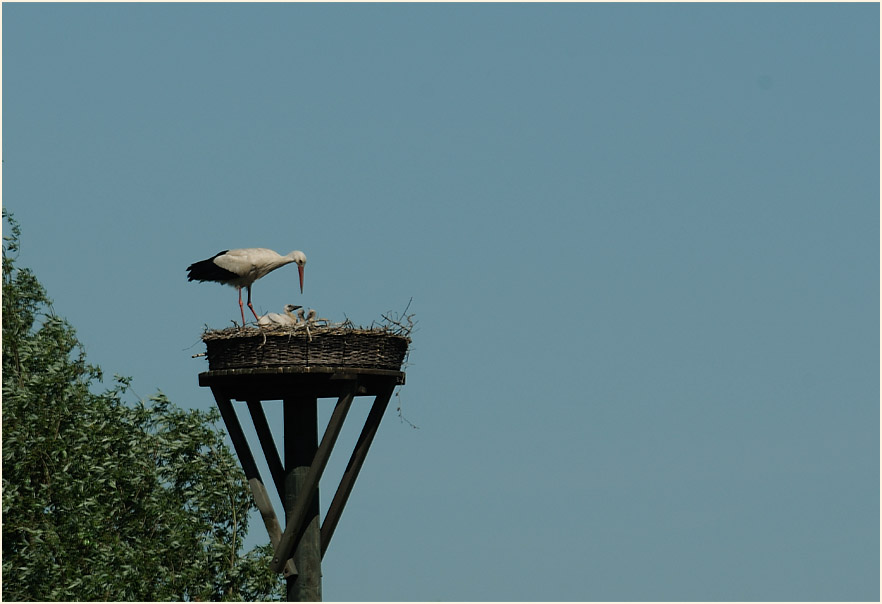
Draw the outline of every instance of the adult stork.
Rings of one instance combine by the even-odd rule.
[[[258,321],[260,320],[252,305],[251,298],[251,287],[254,282],[276,269],[291,263],[296,263],[298,268],[301,293],[303,292],[304,267],[306,263],[306,255],[300,251],[293,251],[283,256],[272,250],[264,248],[247,248],[223,251],[208,259],[191,264],[188,268],[188,281],[211,281],[235,287],[238,291],[239,303],[243,326],[245,325],[244,310],[241,293],[243,286],[247,291],[247,304]]]

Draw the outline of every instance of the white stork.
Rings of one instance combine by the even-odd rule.
[[[298,317],[294,315],[293,311],[303,308],[298,305],[287,304],[284,308],[285,314],[271,312],[259,317],[258,324],[267,326],[276,325],[281,325],[296,326],[298,321]],[[302,314],[302,309],[299,313]]]
[[[211,258],[191,264],[188,268],[188,281],[211,281],[235,287],[238,291],[239,303],[243,326],[245,325],[244,312],[241,293],[243,286],[248,292],[247,304],[258,321],[259,317],[254,310],[251,300],[251,287],[254,282],[276,269],[293,262],[298,265],[301,294],[303,290],[303,280],[306,257],[302,251],[293,251],[283,256],[272,250],[263,248],[246,248],[223,251]]]

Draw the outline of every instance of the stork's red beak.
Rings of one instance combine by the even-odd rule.
[[[301,295],[303,292],[304,267],[302,265],[298,265],[299,279],[300,283]]]

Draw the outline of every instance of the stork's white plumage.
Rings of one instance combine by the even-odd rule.
[[[288,304],[284,306],[284,311],[287,318],[292,324],[295,324],[299,321],[298,316],[295,316],[294,311],[302,308],[302,306],[296,305]]]
[[[300,251],[293,251],[283,256],[272,250],[264,248],[247,248],[222,251],[211,258],[192,264],[187,268],[189,281],[211,281],[235,287],[238,291],[239,303],[243,326],[245,325],[244,312],[241,293],[243,286],[248,292],[247,304],[257,320],[260,320],[252,305],[251,298],[251,287],[254,282],[276,269],[291,263],[296,263],[298,267],[301,294],[303,290],[304,267],[306,263],[306,255]]]
[[[291,326],[296,326],[298,322],[298,317],[294,315],[293,311],[303,308],[300,306],[288,304],[284,307],[285,314],[271,312],[258,318],[258,325],[270,326],[274,325]]]

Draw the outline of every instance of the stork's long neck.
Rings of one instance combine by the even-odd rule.
[[[293,251],[283,256],[279,256],[277,260],[273,262],[272,270],[276,270],[275,269],[297,261],[297,251]]]
[[[257,278],[260,278],[281,267],[296,261],[296,258],[293,252],[284,256],[276,254],[276,257],[269,259],[261,266],[257,268]]]

